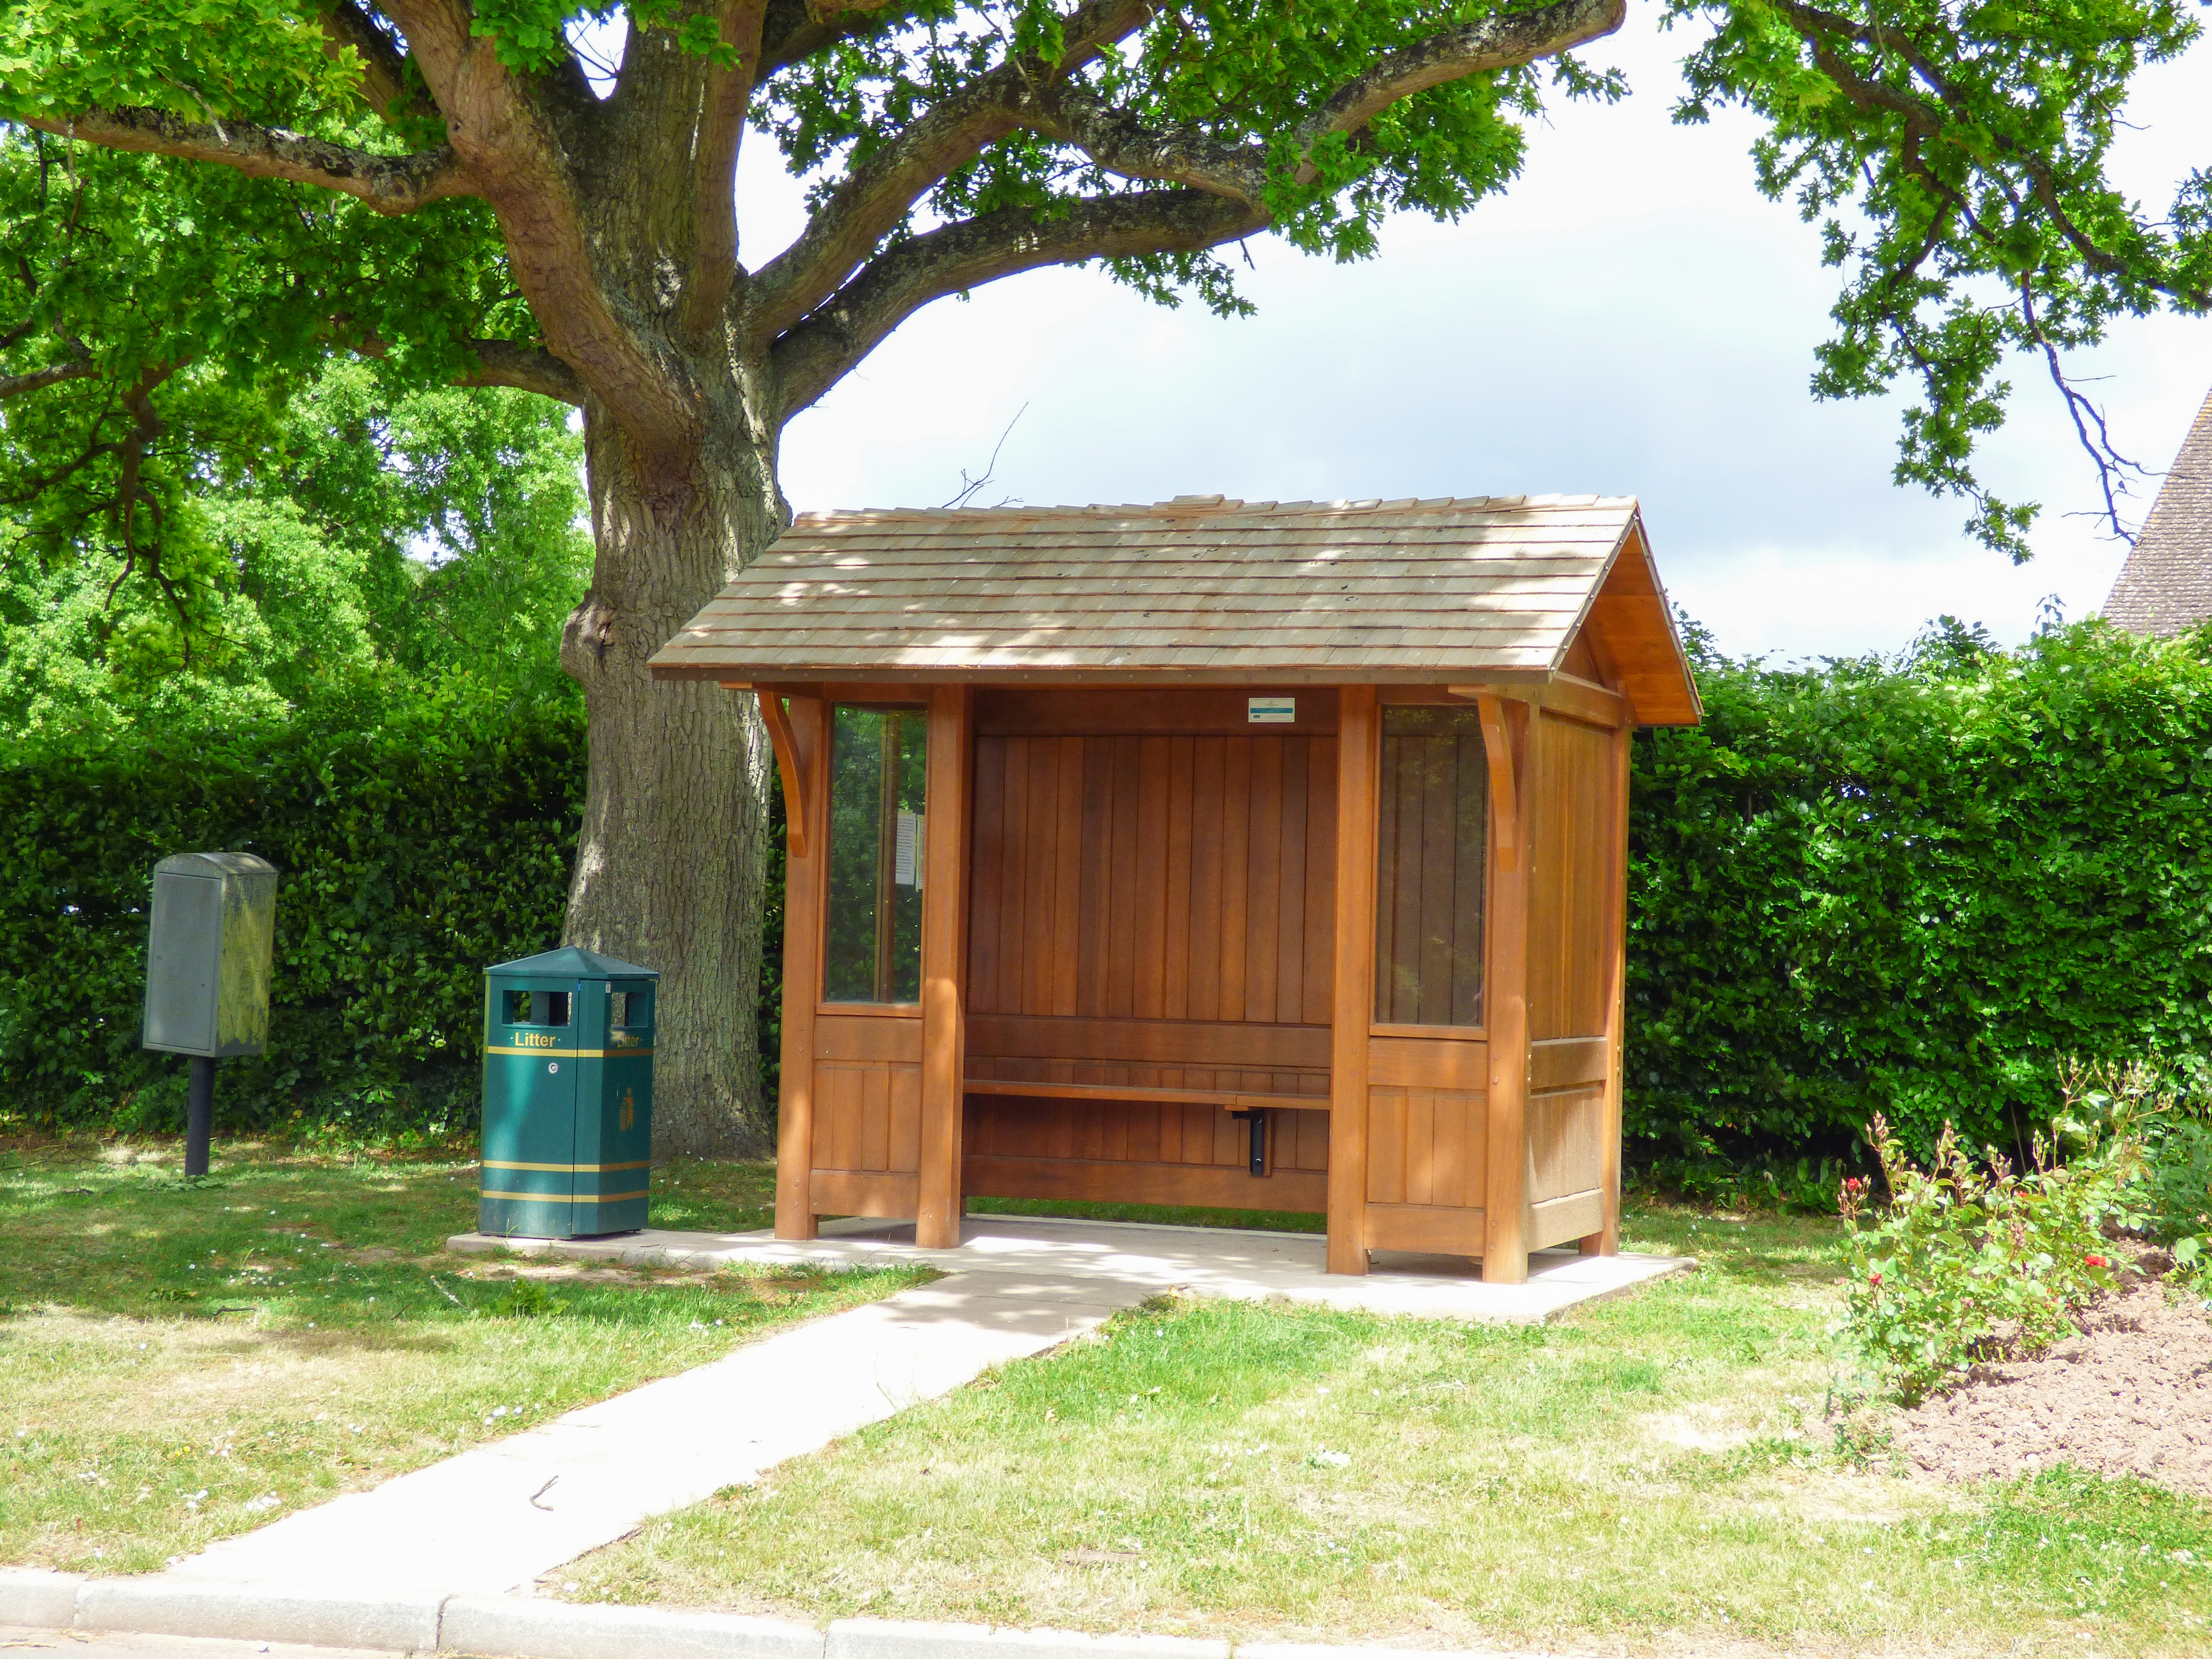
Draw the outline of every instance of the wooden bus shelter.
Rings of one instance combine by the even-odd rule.
[[[1278,504],[1188,496],[1153,506],[834,513],[804,517],[653,657],[653,672],[757,694],[778,759],[788,825],[777,1234],[810,1238],[823,1215],[914,1218],[920,1244],[957,1244],[967,1196],[1044,1197],[1327,1212],[1329,1271],[1361,1273],[1378,1249],[1479,1256],[1486,1279],[1522,1280],[1529,1251],[1569,1242],[1609,1254],[1618,1236],[1627,741],[1636,725],[1695,723],[1700,710],[1633,499],[1541,497]]]

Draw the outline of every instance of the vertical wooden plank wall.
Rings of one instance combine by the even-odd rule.
[[[916,1243],[923,1248],[948,1249],[959,1244],[963,1212],[962,1149],[964,971],[968,908],[969,794],[971,696],[967,687],[934,687],[931,692],[925,790],[924,906],[921,951],[922,1042]]]
[[[1333,992],[1328,970],[1335,810],[1335,741],[1328,736],[1068,735],[984,735],[975,738],[972,945],[969,1010],[972,1015],[1328,1025]]]
[[[1316,1211],[1327,1207],[1328,1123],[1328,1090],[1337,815],[1336,692],[1299,693],[1300,731],[1250,729],[1243,688],[1037,695],[1018,705],[1006,692],[979,693],[975,713],[963,1166],[969,1193]],[[1264,1112],[1265,1173],[1249,1173],[1249,1123],[1231,1112]]]
[[[798,752],[801,816],[812,829],[803,850],[787,850],[775,1231],[778,1237],[803,1240],[816,1237],[816,1219],[809,1190],[814,1126],[815,1007],[820,972],[819,951],[823,875],[826,866],[827,705],[819,696],[795,696],[789,700],[788,717]],[[760,692],[764,701],[777,695],[772,689]]]
[[[1547,708],[1534,715],[1531,731],[1535,824],[1531,852],[1528,990],[1529,1091],[1525,1114],[1528,1247],[1536,1249],[1602,1236],[1608,1204],[1617,1206],[1618,1133],[1608,1101],[1618,1097],[1615,1050],[1625,845],[1616,729]]]
[[[1487,1282],[1521,1283],[1527,1276],[1525,1118],[1529,1070],[1528,980],[1530,869],[1535,827],[1535,777],[1531,710],[1527,703],[1485,696],[1478,700],[1490,763],[1493,846],[1489,958],[1486,995],[1488,1072],[1483,1276]]]
[[[1601,1128],[1601,1226],[1595,1232],[1582,1236],[1578,1242],[1582,1254],[1615,1255],[1619,1247],[1625,1042],[1626,908],[1628,817],[1632,726],[1624,724],[1611,733],[1612,819],[1607,842],[1611,903],[1606,933],[1607,968],[1605,1054],[1606,1069]]]
[[[1341,690],[1339,715],[1334,971],[1332,1022],[1327,1270],[1361,1275],[1369,1270],[1364,1218],[1367,1182],[1368,1055],[1373,998],[1377,765],[1380,724],[1377,693],[1373,686],[1353,686]]]

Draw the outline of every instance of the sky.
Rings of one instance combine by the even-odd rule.
[[[1816,229],[1755,191],[1747,151],[1758,124],[1731,114],[1698,129],[1670,123],[1685,34],[1658,32],[1655,6],[1634,6],[1622,32],[1583,55],[1625,69],[1635,94],[1618,106],[1564,105],[1532,131],[1522,178],[1453,225],[1394,219],[1375,260],[1342,266],[1256,237],[1241,285],[1260,314],[1241,321],[1148,304],[1093,270],[1027,273],[924,310],[786,433],[782,478],[795,507],[942,505],[1003,446],[981,502],[1152,501],[1188,492],[1277,500],[1589,492],[1638,495],[1668,592],[1729,653],[1784,659],[1899,650],[1939,613],[1983,624],[2008,642],[2027,637],[2052,597],[2069,619],[2100,608],[2126,552],[2088,517],[2097,480],[2039,364],[2018,362],[2009,422],[1976,464],[1997,494],[2043,502],[2032,562],[2018,568],[1962,535],[1967,504],[1892,485],[1900,402],[1820,404],[1808,389],[1838,275],[1820,266]],[[2162,472],[2212,385],[2212,322],[2165,318],[2119,325],[2107,345],[2070,366],[2106,410],[2121,452]],[[2201,94],[2212,45],[2142,80],[2116,167],[2124,186],[2161,207],[2189,167],[2212,161],[2212,101]],[[741,258],[757,267],[798,232],[799,191],[757,134],[740,164]],[[2148,509],[2154,478],[2131,503],[2135,519]]]

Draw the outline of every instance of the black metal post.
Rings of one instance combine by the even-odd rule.
[[[191,1059],[185,1174],[189,1176],[204,1176],[208,1173],[216,1060],[210,1056],[195,1056]]]
[[[1261,1109],[1232,1111],[1232,1118],[1249,1122],[1249,1170],[1253,1176],[1263,1176],[1267,1172],[1266,1144],[1266,1113]]]

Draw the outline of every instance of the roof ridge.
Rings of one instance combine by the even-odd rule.
[[[1059,517],[1078,520],[1135,515],[1182,518],[1340,514],[1381,513],[1438,513],[1455,509],[1505,511],[1536,508],[1637,506],[1635,495],[1553,493],[1536,495],[1251,501],[1218,495],[1181,495],[1164,501],[1045,505],[1024,503],[981,507],[882,507],[811,509],[795,514],[793,526],[884,521],[984,520],[1012,520]]]

